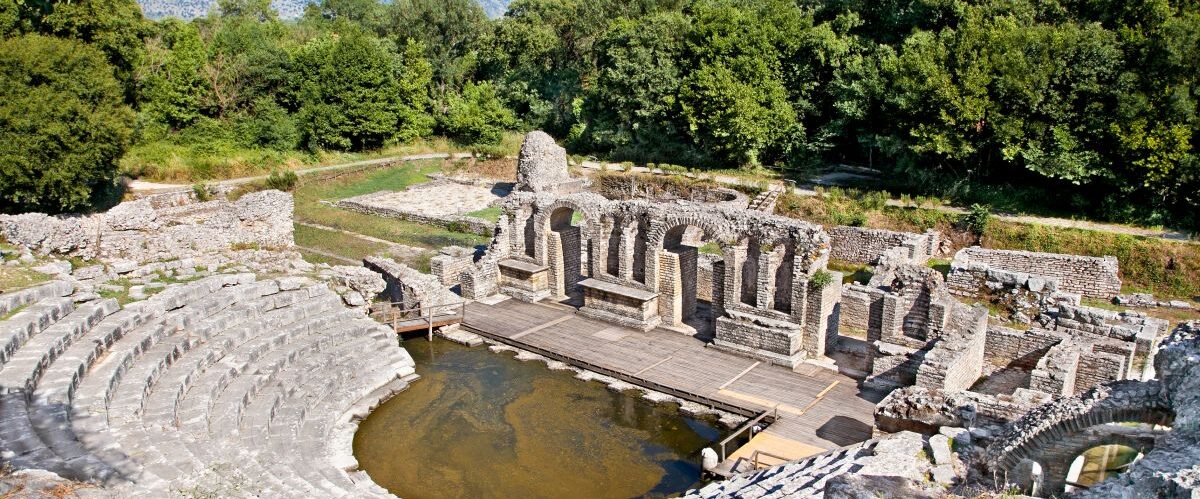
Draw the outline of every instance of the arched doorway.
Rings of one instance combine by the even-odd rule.
[[[1096,445],[1084,451],[1073,460],[1067,473],[1065,491],[1069,492],[1090,487],[1125,471],[1143,455],[1141,449],[1133,446],[1121,444]]]
[[[713,317],[711,304],[713,288],[722,285],[721,276],[714,276],[714,263],[721,259],[722,250],[718,244],[710,239],[703,229],[689,225],[680,225],[666,230],[658,260],[659,313],[665,327],[678,329],[702,337],[711,336],[713,332]]]
[[[586,250],[580,214],[570,207],[560,206],[552,210],[548,218],[547,245],[547,265],[550,269],[550,288],[554,296],[570,300],[578,297],[577,285],[583,278],[583,256]]]

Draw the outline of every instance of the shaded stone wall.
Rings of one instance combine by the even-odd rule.
[[[89,215],[70,215],[50,216],[38,213],[15,215],[0,215],[0,233],[11,243],[44,254],[53,254],[105,259],[129,259],[140,263],[194,257],[223,250],[245,248],[284,249],[294,246],[292,221],[293,203],[291,194],[271,190],[247,194],[236,201],[216,200],[205,202],[190,202],[186,199],[156,200],[150,198],[122,203],[104,213]]]
[[[894,248],[901,248],[900,255],[916,263],[924,263],[935,253],[940,243],[940,233],[931,230],[921,234],[846,226],[836,226],[829,229],[831,249],[831,258],[854,263],[874,264],[886,253]]]
[[[1039,360],[1054,346],[1064,341],[1065,335],[1052,331],[1036,328],[1024,331],[1012,329],[1001,326],[990,326],[986,334],[986,355],[989,360],[997,364],[1032,369],[1036,366]]]
[[[981,265],[997,269],[1037,276],[1043,276],[1058,280],[1059,290],[1091,297],[1109,299],[1119,294],[1121,283],[1119,276],[1117,259],[1111,256],[1097,257],[1021,251],[985,249],[978,247],[961,249],[955,256],[953,267],[960,268],[971,268]]]
[[[387,285],[383,293],[394,306],[403,309],[415,309],[421,307],[437,307],[454,305],[461,301],[458,296],[451,292],[434,276],[422,273],[403,264],[387,258],[373,257],[364,258],[363,262],[365,267],[382,275]],[[434,308],[434,314],[442,311]],[[423,314],[430,313],[426,310]]]
[[[443,285],[451,286],[460,283],[462,273],[470,269],[474,261],[475,249],[458,246],[448,246],[440,249],[439,254],[434,256],[430,261],[431,274],[435,276]]]

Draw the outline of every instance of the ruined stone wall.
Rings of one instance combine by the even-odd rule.
[[[126,259],[140,263],[200,256],[223,250],[256,248],[283,249],[293,247],[292,223],[293,203],[291,194],[272,190],[248,194],[235,201],[220,200],[187,203],[184,199],[156,203],[149,198],[122,203],[107,212],[93,215],[72,215],[50,216],[38,213],[15,215],[0,215],[0,233],[11,243],[41,253],[105,259]]]
[[[932,347],[925,356],[916,376],[916,385],[928,388],[935,388],[947,390],[965,390],[971,387],[981,375],[985,356],[987,320],[987,311],[982,307],[971,307],[953,302],[946,330],[939,334]]]
[[[698,299],[704,301],[712,302],[713,298],[714,283],[719,282],[719,279],[714,280],[713,269],[714,264],[722,259],[721,257],[709,254],[699,253],[697,257],[696,280],[696,294]]]
[[[901,248],[900,254],[914,263],[923,263],[929,259],[940,243],[940,233],[931,230],[921,234],[846,226],[837,226],[829,229],[831,249],[831,258],[848,262],[874,264],[886,253],[894,248]]]
[[[1033,369],[1041,358],[1054,346],[1064,341],[1065,336],[1057,332],[1038,328],[1022,331],[999,326],[990,326],[986,334],[986,344],[985,349],[987,359],[995,364],[1018,367],[1028,369]]]
[[[371,215],[446,228],[451,230],[487,236],[492,234],[493,226],[491,222],[477,217],[455,214],[443,215],[425,214],[379,206],[371,203],[370,199],[377,196],[389,196],[394,194],[390,191],[380,191],[365,195],[336,201],[335,206],[348,210]],[[429,188],[428,184],[421,184],[423,188]]]
[[[984,426],[999,427],[1020,417],[1031,408],[1050,399],[1049,395],[1020,389],[1012,395],[991,395],[968,391],[951,391],[912,386],[894,390],[876,406],[875,417],[876,427],[882,432],[913,431],[925,433],[936,432],[938,428],[943,426],[964,427],[968,426],[977,427]],[[974,414],[973,420],[964,417]]]
[[[474,261],[475,249],[458,246],[448,246],[440,249],[439,254],[430,259],[431,274],[435,276],[443,285],[450,286],[460,283],[462,273],[470,269]]]
[[[381,274],[387,286],[382,293],[397,307],[404,310],[422,307],[431,307],[450,306],[461,301],[458,296],[448,290],[434,276],[422,273],[403,264],[387,258],[377,257],[368,257],[363,260],[365,267]],[[434,313],[441,313],[436,308]]]
[[[859,332],[865,337],[869,337],[868,332],[871,325],[872,309],[874,304],[879,301],[872,298],[872,289],[864,285],[846,284],[843,288],[840,309],[840,319],[839,328],[844,332]]]
[[[968,268],[980,264],[996,269],[1057,279],[1060,290],[1090,297],[1109,299],[1119,294],[1121,283],[1119,276],[1117,259],[1111,256],[1097,257],[1021,251],[984,249],[979,247],[971,247],[959,251],[955,256],[953,267]]]

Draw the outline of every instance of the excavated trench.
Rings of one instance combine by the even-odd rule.
[[[591,498],[663,497],[701,485],[700,450],[722,438],[727,431],[713,418],[685,416],[672,404],[657,404],[641,398],[637,392],[618,393],[599,383],[577,380],[572,371],[551,371],[542,362],[521,362],[507,353],[496,354],[483,347],[468,348],[439,339],[432,342],[413,340],[404,342],[422,379],[378,408],[361,424],[354,441],[354,451],[361,467],[379,484],[402,498],[486,497],[587,497]]]

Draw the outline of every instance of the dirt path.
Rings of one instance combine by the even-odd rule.
[[[1002,214],[993,214],[996,219],[1008,222],[1026,224],[1034,224],[1066,228],[1072,228],[1123,234],[1196,244],[1200,244],[1187,232],[1088,221],[1026,215]],[[725,175],[715,175],[715,180],[726,185],[753,185],[757,182],[737,177]],[[593,170],[603,170],[607,164],[608,170],[623,170],[620,164],[585,161],[582,167]],[[958,207],[938,205],[923,207],[925,208],[947,213],[962,214],[968,211]],[[814,196],[819,193],[815,190],[795,185],[791,190],[794,194],[804,196]],[[634,172],[662,174],[668,173],[658,169],[652,170],[645,167],[632,167]],[[898,200],[889,199],[886,205],[900,207],[910,206]]]
[[[428,153],[412,155],[395,156],[331,165],[293,170],[299,176],[336,170],[383,164],[391,162],[405,162],[436,159],[462,159],[471,157],[470,153]],[[191,185],[179,184],[160,183],[138,180],[132,180],[128,185],[129,191],[141,193],[190,189]],[[270,175],[258,175],[260,176],[244,177],[208,182],[208,186],[235,186],[266,179]]]

